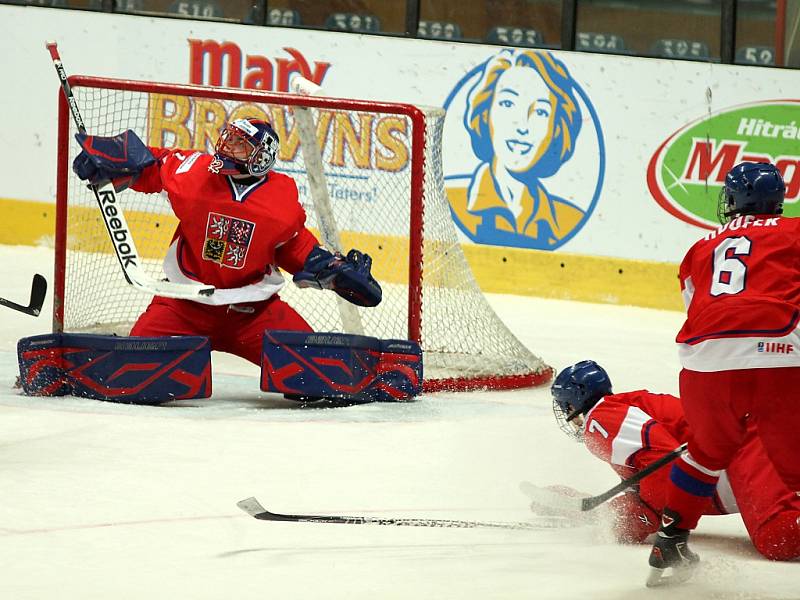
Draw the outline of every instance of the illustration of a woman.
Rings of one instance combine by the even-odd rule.
[[[575,97],[573,81],[564,65],[546,51],[505,49],[487,62],[479,80],[468,96],[464,123],[470,135],[473,152],[481,161],[474,173],[465,194],[450,194],[450,202],[456,217],[466,232],[474,241],[486,244],[544,249],[553,248],[580,223],[585,213],[579,207],[548,192],[541,181],[553,175],[573,154],[581,126],[581,112]]]

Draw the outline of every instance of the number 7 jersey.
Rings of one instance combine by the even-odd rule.
[[[692,246],[681,263],[679,274],[682,293],[687,309],[687,318],[677,337],[681,362],[684,368],[705,372],[738,369],[800,366],[800,333],[797,328],[800,317],[800,219],[766,215],[740,216],[707,235]]]

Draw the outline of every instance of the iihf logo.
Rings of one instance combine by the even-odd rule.
[[[757,351],[760,352],[772,353],[789,354],[794,352],[793,344],[773,342],[762,342],[758,342]]]

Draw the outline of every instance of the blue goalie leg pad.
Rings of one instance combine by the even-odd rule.
[[[261,387],[263,391],[278,392],[288,396],[351,400],[360,402],[408,400],[420,392],[422,383],[422,355],[418,344],[407,340],[380,340],[374,337],[335,333],[312,333],[276,330],[269,330],[264,332],[262,360]]]
[[[381,340],[381,351],[376,378],[369,390],[375,401],[394,402],[411,400],[422,392],[423,374],[423,365],[422,352],[418,343],[408,340]]]
[[[125,403],[154,405],[178,399],[208,398],[212,392],[209,338],[197,336],[155,337],[124,337],[100,335],[63,333],[33,336],[20,339],[17,347],[22,389],[28,395],[54,396],[68,394],[101,400]]]
[[[276,392],[291,395],[335,399],[345,399],[368,403],[372,399],[367,389],[374,379],[380,352],[380,341],[373,337],[336,333],[313,333],[277,330],[266,330],[263,339],[261,386],[262,391]]]

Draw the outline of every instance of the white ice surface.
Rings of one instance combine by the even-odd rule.
[[[0,599],[192,599],[548,599],[800,599],[800,563],[771,563],[757,556],[737,515],[705,518],[691,540],[704,565],[692,582],[672,590],[646,590],[648,546],[615,546],[603,526],[527,531],[412,528],[354,525],[275,523],[258,521],[237,510],[236,501],[253,495],[274,511],[517,521],[531,516],[517,485],[523,479],[542,485],[561,483],[595,494],[617,483],[613,471],[558,431],[552,416],[548,390],[426,395],[409,404],[378,404],[338,409],[304,409],[258,390],[257,368],[226,355],[214,355],[214,398],[167,407],[135,407],[74,398],[27,398],[12,387],[17,373],[15,343],[21,337],[50,331],[50,291],[43,314],[37,318],[0,308]],[[495,295],[491,304],[523,342],[556,368],[591,357],[609,369],[617,390],[644,388],[676,394],[678,365],[673,340],[682,316],[674,312]],[[27,304],[32,274],[40,271],[52,284],[51,249],[0,246],[0,297]]]

